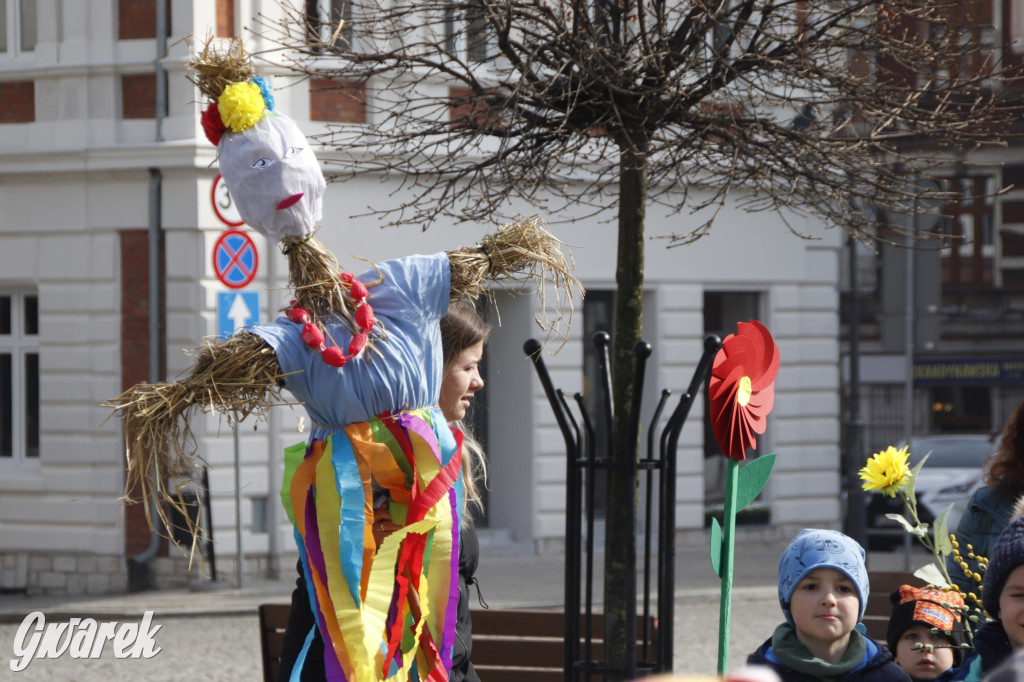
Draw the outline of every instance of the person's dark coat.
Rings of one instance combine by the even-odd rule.
[[[972,572],[980,572],[976,561],[968,556],[967,544],[971,545],[974,553],[979,556],[989,557],[1001,532],[1008,523],[1017,495],[996,486],[985,486],[976,491],[970,499],[955,531],[960,553]],[[967,578],[962,568],[950,558],[947,561],[947,569],[954,583],[958,585],[963,593],[979,593],[978,584],[975,580]]]
[[[973,640],[974,651],[952,677],[953,682],[978,682],[981,678],[994,670],[1011,656],[1013,649],[1001,622],[997,620],[985,623],[975,632]]]

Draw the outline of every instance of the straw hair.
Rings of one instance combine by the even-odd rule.
[[[576,296],[582,297],[584,292],[581,283],[571,273],[574,262],[570,254],[567,258],[562,252],[564,244],[546,229],[544,221],[536,216],[521,218],[502,226],[495,232],[485,237],[479,245],[448,251],[451,270],[451,299],[462,297],[473,299],[488,293],[484,282],[491,280],[510,289],[521,289],[531,282],[536,282],[540,313],[535,313],[535,321],[542,330],[567,341],[573,313],[573,301]],[[548,313],[552,308],[556,312],[553,318]]]
[[[196,53],[188,39],[191,56],[187,66],[187,76],[209,100],[216,101],[228,85],[249,80],[255,76],[251,61],[238,36],[232,36],[224,46],[223,39],[208,35],[200,52]]]

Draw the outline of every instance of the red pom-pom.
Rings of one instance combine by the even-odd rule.
[[[226,129],[220,114],[217,102],[211,102],[201,115],[201,125],[208,140],[216,146],[219,142]]]
[[[341,367],[345,365],[348,359],[338,346],[334,346],[326,348],[322,351],[321,356],[324,362],[330,366]]]
[[[346,283],[351,284],[355,281],[354,275],[352,273],[344,272],[339,272],[338,276],[340,280]]]
[[[321,330],[315,325],[311,323],[306,323],[303,328],[301,335],[302,340],[308,346],[315,349],[320,349],[324,344],[324,336]]]
[[[348,349],[348,354],[350,358],[355,358],[362,352],[366,345],[367,341],[367,335],[362,333],[353,336]]]
[[[310,315],[306,310],[300,307],[292,307],[287,310],[287,315],[290,320],[296,323],[305,324],[310,323]]]
[[[357,305],[368,297],[369,293],[366,287],[362,282],[356,280],[351,283],[349,291],[349,296]]]
[[[355,321],[359,326],[362,331],[368,333],[372,330],[375,320],[373,309],[368,303],[365,303],[356,310],[354,317]]]

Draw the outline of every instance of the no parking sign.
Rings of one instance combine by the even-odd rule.
[[[255,244],[247,234],[238,230],[228,230],[217,239],[213,251],[213,266],[217,277],[225,286],[235,289],[244,287],[250,283],[255,276],[258,265],[258,254]]]

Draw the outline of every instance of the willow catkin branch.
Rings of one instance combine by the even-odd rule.
[[[453,299],[459,297],[476,298],[487,292],[485,284],[489,281],[519,287],[531,283],[536,283],[539,302],[535,320],[542,330],[567,342],[574,310],[574,299],[584,295],[583,286],[572,273],[574,262],[564,244],[551,233],[539,217],[531,216],[521,218],[502,226],[495,232],[485,237],[478,246],[462,248],[448,252],[451,271],[451,295]]]

